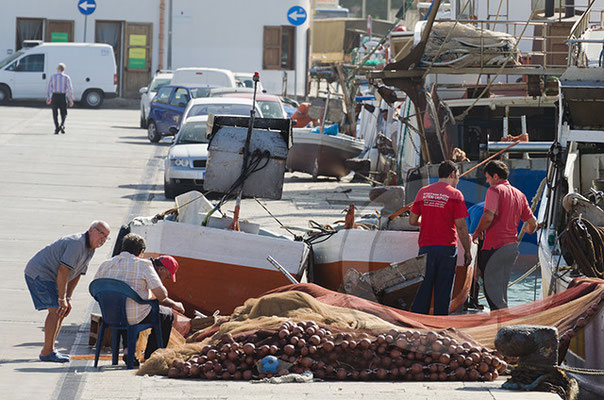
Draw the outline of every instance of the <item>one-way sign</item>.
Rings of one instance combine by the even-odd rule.
[[[95,10],[96,8],[96,4],[95,0],[79,0],[78,5],[78,10],[84,15],[88,15],[92,14]]]
[[[297,26],[301,25],[305,22],[307,18],[307,14],[305,9],[303,7],[299,6],[292,6],[287,12],[287,18],[291,25]]]

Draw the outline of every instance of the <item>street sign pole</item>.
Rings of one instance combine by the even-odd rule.
[[[78,11],[85,16],[84,25],[83,42],[86,42],[87,34],[87,19],[88,15],[92,14],[96,9],[96,0],[79,0],[77,5]]]
[[[85,15],[84,27],[83,42],[86,42],[87,26],[87,19],[88,15]]]

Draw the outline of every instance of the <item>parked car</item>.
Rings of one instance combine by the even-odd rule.
[[[280,99],[276,96],[257,92],[256,97],[257,106],[261,111],[263,117],[268,118],[288,118]],[[253,93],[227,93],[220,96],[223,98],[230,98],[228,99],[238,98],[253,99]]]
[[[139,92],[141,93],[140,110],[141,111],[140,118],[140,127],[147,129],[147,119],[149,115],[150,108],[150,104],[159,89],[164,86],[170,83],[173,75],[172,71],[158,71],[154,76],[148,86],[140,88]]]
[[[223,115],[232,115],[249,116],[252,105],[252,100],[243,98],[213,98],[198,98],[193,100],[187,105],[182,118],[182,123],[186,122],[188,118],[195,116],[214,114]],[[257,104],[256,109],[256,116],[263,117],[263,115]]]
[[[234,75],[230,70],[213,68],[180,68],[175,70],[172,80],[172,84],[189,85],[202,85],[220,87],[237,87],[237,84]]]
[[[208,140],[206,136],[206,126],[208,115],[190,117],[186,122],[184,122],[168,152],[165,162],[164,185],[164,193],[167,198],[172,198],[177,195],[190,190],[203,190],[203,185],[205,178],[205,173],[208,151]]]
[[[99,108],[105,98],[113,98],[117,96],[117,75],[116,64],[113,49],[110,45],[91,43],[41,43],[35,46],[21,49],[0,62],[0,104],[12,99],[46,100],[48,80],[56,71],[59,63],[64,63],[66,67],[66,72],[70,77],[72,82],[74,101],[79,102],[88,107]]]
[[[238,86],[243,87],[249,88],[253,88],[254,86],[253,77],[254,73],[235,72],[234,75],[237,82]],[[261,82],[258,82],[258,86],[257,88],[259,92],[263,92],[264,90]]]
[[[147,122],[147,136],[151,142],[158,142],[162,136],[167,136],[174,135],[180,125],[181,118],[190,100],[201,97],[207,97],[212,87],[210,86],[187,86],[171,84],[161,88],[157,93],[151,104],[149,115]]]

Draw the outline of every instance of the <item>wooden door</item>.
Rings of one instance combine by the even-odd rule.
[[[144,86],[147,86],[151,78],[152,53],[152,23],[132,23],[126,22],[125,27],[123,65],[123,96],[128,97],[135,98],[140,96],[139,89]]]
[[[46,22],[45,37],[44,42],[74,42],[74,20],[47,20]]]

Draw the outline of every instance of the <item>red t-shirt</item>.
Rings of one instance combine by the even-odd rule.
[[[455,222],[456,219],[468,217],[468,213],[465,204],[463,194],[455,188],[444,182],[437,182],[421,188],[416,197],[411,210],[415,214],[421,216],[421,225],[418,243],[420,247],[424,246],[435,245],[456,246],[457,240]]]
[[[512,186],[505,180],[491,187],[487,190],[484,209],[491,211],[495,214],[491,224],[485,233],[485,240],[483,245],[483,249],[487,250],[499,248],[517,241],[517,235],[518,225],[520,220],[524,222],[533,217],[526,196],[519,190]]]

